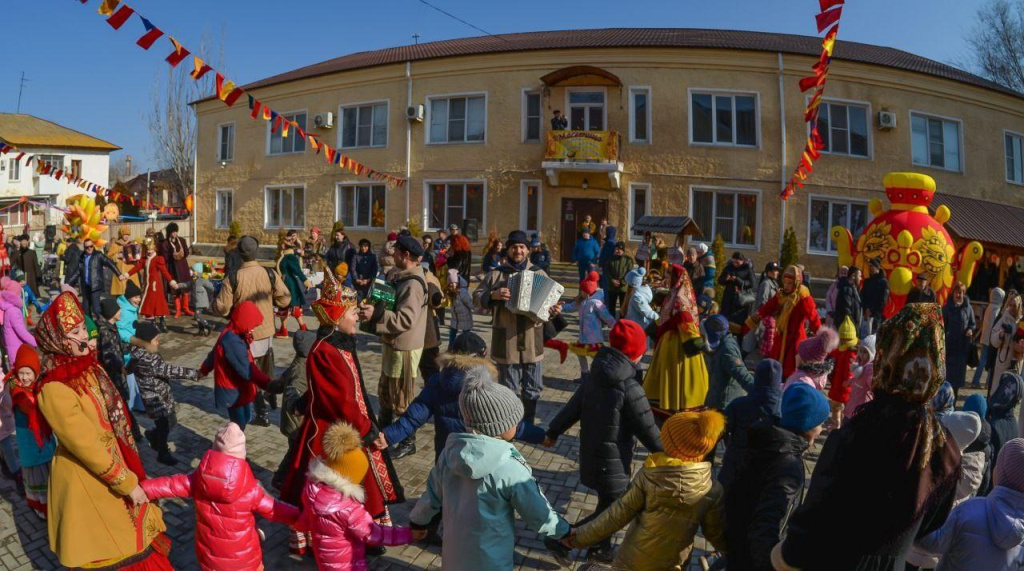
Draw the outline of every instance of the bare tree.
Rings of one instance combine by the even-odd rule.
[[[978,73],[999,84],[1024,94],[1024,0],[991,0],[978,10],[976,24],[967,39],[971,49],[971,63]]]
[[[123,156],[111,161],[109,165],[108,172],[109,184],[112,188],[117,182],[126,182],[128,178],[128,167],[127,156]]]

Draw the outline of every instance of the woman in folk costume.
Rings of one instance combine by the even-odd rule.
[[[111,244],[107,254],[109,258],[115,261],[120,272],[127,275],[140,261],[140,254],[139,245],[129,239],[131,231],[128,227],[122,226],[118,232],[118,239]],[[124,294],[127,281],[111,280],[111,295],[115,297]],[[135,275],[130,275],[129,280],[139,286],[139,277]]]
[[[49,480],[48,527],[50,546],[63,566],[75,568],[137,570],[172,570],[167,557],[170,547],[160,509],[154,504],[149,504],[139,484],[146,476],[133,439],[126,405],[87,344],[88,338],[83,310],[73,294],[65,292],[56,297],[42,317],[35,333],[45,358],[43,373],[37,388],[38,405],[47,426],[57,438],[58,442]]]
[[[386,505],[404,502],[404,494],[388,452],[371,447],[379,432],[379,426],[370,405],[356,352],[355,335],[358,325],[357,295],[354,290],[340,285],[330,272],[326,272],[321,298],[312,304],[314,312],[321,323],[314,346],[307,359],[308,390],[297,405],[306,414],[294,444],[300,449],[288,452],[295,458],[281,487],[281,500],[298,505],[312,458],[324,456],[323,436],[334,422],[345,422],[357,429],[371,466],[361,483],[365,491],[365,508],[378,523],[389,525],[391,520]],[[293,532],[290,547],[294,553],[303,553],[308,541],[305,533]]]
[[[709,384],[708,371],[701,349],[704,342],[700,330],[695,296],[687,273],[681,265],[673,264],[671,268],[672,288],[664,302],[660,313],[656,344],[652,361],[644,380],[644,386],[648,399],[655,401],[660,408],[672,411],[679,411],[704,405]]]
[[[156,248],[151,240],[147,239],[145,250],[145,259],[137,264],[129,273],[133,274],[145,269],[146,288],[143,293],[139,314],[143,317],[153,320],[158,320],[161,331],[166,332],[165,317],[170,314],[167,302],[164,281],[166,280],[172,289],[176,289],[178,285],[174,278],[168,270],[165,258],[159,255]]]
[[[305,300],[305,292],[311,285],[302,270],[300,257],[297,249],[299,248],[298,233],[291,229],[281,246],[276,264],[277,268],[291,295],[291,301],[288,307],[281,309],[277,316],[281,318],[281,325],[274,337],[288,337],[288,331],[286,325],[289,315],[295,318],[298,323],[300,330],[307,330],[306,325],[302,319]]]
[[[1019,293],[1014,290],[1008,290],[1002,308],[991,329],[989,341],[993,350],[993,372],[992,379],[1001,379],[1004,372],[1010,371],[1019,374],[1021,370],[1021,359],[1024,354],[1019,332],[1024,315],[1024,300]],[[999,382],[992,382],[988,391],[989,398],[993,394]]]
[[[770,353],[764,356],[782,362],[784,378],[788,378],[795,370],[797,349],[800,343],[807,338],[808,326],[811,334],[815,334],[822,325],[817,312],[816,304],[807,287],[802,285],[803,273],[798,266],[788,266],[782,276],[782,287],[775,296],[766,303],[754,314],[749,317],[743,329],[743,334],[757,327],[762,320],[772,316],[775,320],[775,330]]]
[[[166,239],[158,241],[159,254],[165,258],[167,269],[176,281],[181,284],[188,284],[191,279],[191,271],[188,259],[190,251],[187,241],[178,235],[179,228],[176,222],[171,222],[166,228]],[[190,294],[191,288],[183,288],[179,289],[175,287],[172,292],[175,308],[175,318],[180,317],[183,311],[187,316],[192,316],[193,312],[190,307]]]

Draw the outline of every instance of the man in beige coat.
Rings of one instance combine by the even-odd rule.
[[[394,254],[395,267],[388,275],[389,282],[396,288],[395,310],[386,310],[381,303],[375,306],[362,303],[359,309],[361,320],[369,323],[375,333],[381,336],[382,353],[381,376],[379,387],[380,422],[382,426],[387,426],[405,412],[414,395],[418,366],[423,352],[428,318],[427,297],[427,286],[420,262],[423,250],[419,241],[408,235],[401,235],[395,243]],[[409,438],[397,445],[391,453],[392,458],[407,455],[415,451],[414,439]]]
[[[505,304],[512,296],[507,284],[511,275],[524,270],[529,270],[546,276],[545,272],[529,262],[529,241],[525,232],[517,230],[510,233],[506,245],[507,256],[502,266],[487,273],[474,293],[474,304],[482,310],[493,312],[491,356],[497,365],[500,383],[520,394],[524,405],[524,420],[532,424],[543,388],[542,365],[544,348],[543,329],[545,323],[510,311]],[[558,315],[561,311],[560,305],[551,307],[551,316]]]
[[[234,277],[226,276],[221,289],[212,306],[213,311],[224,316],[228,316],[233,307],[247,300],[253,301],[263,316],[263,322],[252,331],[254,339],[250,350],[260,370],[272,378],[275,374],[272,341],[274,330],[274,308],[284,308],[290,304],[291,295],[280,274],[273,269],[261,266],[256,260],[259,244],[257,240],[250,236],[244,236],[239,240],[237,248],[243,262]],[[269,426],[269,413],[267,397],[264,392],[260,391],[255,402],[255,416],[251,424],[261,426]]]

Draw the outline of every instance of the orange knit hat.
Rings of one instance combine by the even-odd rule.
[[[701,462],[708,453],[713,450],[725,428],[725,418],[721,413],[712,410],[701,412],[680,412],[666,420],[661,430],[661,438],[665,454],[685,462]]]
[[[369,460],[362,448],[361,438],[357,430],[349,424],[344,422],[337,422],[330,426],[324,435],[322,443],[324,452],[323,462],[335,472],[344,477],[354,484],[361,484],[369,468]]]

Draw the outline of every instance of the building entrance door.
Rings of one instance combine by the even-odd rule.
[[[562,209],[560,261],[571,262],[573,246],[579,236],[578,232],[585,217],[589,214],[596,228],[602,220],[607,217],[607,200],[600,199],[563,198],[561,202]]]

